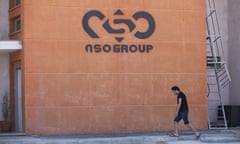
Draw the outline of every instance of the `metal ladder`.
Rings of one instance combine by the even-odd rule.
[[[207,11],[206,15],[207,33],[207,58],[208,80],[208,119],[209,129],[228,129],[226,116],[222,98],[222,93],[224,88],[230,84],[231,80],[231,78],[226,64],[224,58],[224,50],[220,30],[215,4],[215,0],[207,0]]]

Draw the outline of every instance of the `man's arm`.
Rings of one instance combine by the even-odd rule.
[[[182,102],[182,98],[179,98],[179,103],[177,104],[176,113],[176,117],[178,115]]]

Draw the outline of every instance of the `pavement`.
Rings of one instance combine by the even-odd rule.
[[[62,136],[64,135],[58,136],[45,136],[31,135],[33,136],[25,135],[18,135],[0,134],[0,144],[206,144],[210,143],[217,144],[240,144],[240,128],[234,128],[236,129],[218,130],[201,131],[201,137],[196,141],[194,134],[190,132],[182,132],[178,138],[169,136],[169,133],[164,132],[148,133],[137,133],[113,134],[109,135],[109,134],[103,135],[105,134],[99,135],[74,135]]]

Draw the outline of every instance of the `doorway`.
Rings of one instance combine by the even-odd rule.
[[[22,72],[20,67],[16,68],[15,67],[14,74],[14,118],[15,116],[14,125],[15,125],[14,132],[20,133],[23,132],[23,118],[22,114],[23,116],[22,107],[22,75],[21,77],[22,73]]]
[[[23,90],[22,79],[23,81],[22,76],[21,61],[17,59],[13,59],[12,62],[10,58],[10,124],[10,133],[7,134],[14,135],[22,135],[24,132],[24,126],[23,107],[24,103],[23,98],[23,94],[22,88]]]
[[[0,39],[0,136],[5,135],[22,135],[24,131],[24,106],[24,100],[23,90],[22,77],[23,73],[21,67],[22,69],[22,57],[23,55],[21,50],[22,48],[22,41],[15,41],[11,40],[7,41],[1,41]]]

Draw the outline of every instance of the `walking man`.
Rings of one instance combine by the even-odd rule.
[[[185,125],[189,128],[195,133],[196,137],[197,140],[200,136],[200,133],[197,131],[196,130],[189,121],[188,118],[188,110],[189,112],[188,106],[187,99],[185,95],[180,89],[179,87],[175,86],[174,85],[171,89],[173,93],[173,94],[177,96],[177,104],[176,113],[174,121],[175,132],[172,135],[172,136],[177,137],[179,136],[178,127],[178,123],[182,118],[183,120]]]

